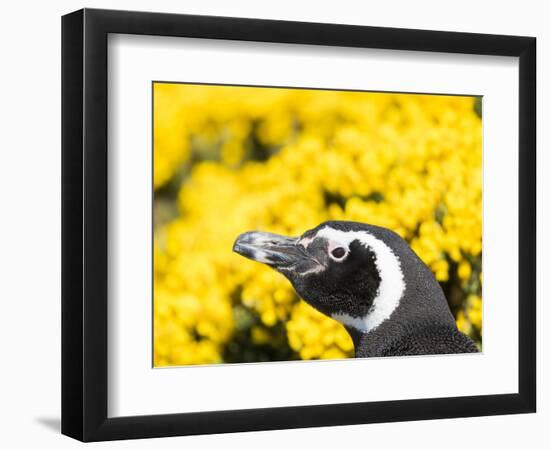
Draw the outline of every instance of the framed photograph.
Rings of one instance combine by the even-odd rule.
[[[535,412],[536,399],[536,300],[535,89],[536,39],[523,37],[247,19],[84,9],[62,17],[62,433],[83,441],[93,441]]]

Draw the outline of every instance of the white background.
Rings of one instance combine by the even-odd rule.
[[[549,103],[547,72],[550,68],[550,46],[544,2],[524,1],[519,3],[464,1],[449,4],[442,2],[358,2],[341,0],[337,2],[287,2],[203,1],[192,4],[163,1],[122,1],[100,2],[90,0],[86,2],[12,2],[4,6],[0,20],[2,60],[2,146],[0,174],[2,208],[0,258],[2,313],[0,336],[2,348],[0,393],[2,430],[0,441],[5,448],[73,448],[81,444],[59,435],[60,311],[60,15],[83,6],[252,17],[511,34],[534,35],[538,37],[538,67],[539,229],[548,228],[548,206],[544,207],[542,198],[548,196],[549,183],[542,180],[542,171],[550,169],[549,156],[541,151],[549,136],[542,109]],[[549,439],[547,424],[550,419],[550,397],[548,388],[539,382],[539,414],[533,415],[476,418],[238,434],[221,436],[206,436],[98,444],[102,448],[180,448],[185,445],[194,448],[296,448],[306,445],[329,449],[346,443],[368,447],[440,449],[487,448],[547,448]],[[548,378],[550,357],[546,347],[550,338],[548,327],[541,329],[550,307],[539,301],[539,381]],[[539,235],[539,276],[549,270],[549,259],[543,255],[550,251],[548,236]],[[548,289],[539,282],[539,300],[548,297]]]
[[[110,37],[109,48],[109,234],[110,238],[109,277],[109,417],[119,416],[337,403],[508,393],[517,392],[517,298],[510,292],[517,292],[517,260],[518,58],[334,48],[258,43],[221,42],[209,40],[118,35]],[[151,369],[151,290],[151,159],[151,81],[159,79],[219,83],[261,84],[272,86],[299,86],[396,91],[483,94],[483,203],[483,266],[484,331],[483,354],[314,362],[297,362]]]

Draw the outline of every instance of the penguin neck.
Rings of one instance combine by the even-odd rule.
[[[351,338],[354,346],[355,358],[367,357],[366,351],[366,347],[363,342],[366,341],[368,332],[363,331],[359,330],[353,327],[345,326],[344,327]]]
[[[356,358],[384,356],[386,350],[396,343],[403,341],[413,334],[423,329],[437,325],[447,327],[457,327],[442,292],[440,298],[437,291],[436,297],[423,295],[421,299],[404,296],[399,305],[386,320],[373,329],[361,329],[345,324],[343,325],[353,341]]]
[[[345,326],[346,330],[352,339],[354,347],[354,357],[359,358],[383,356],[385,351],[392,343],[401,339],[406,335],[406,331],[401,324],[393,324],[398,326],[392,326],[384,323],[372,331],[364,331],[351,327]]]

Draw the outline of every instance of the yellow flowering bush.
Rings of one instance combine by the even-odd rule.
[[[283,276],[270,269],[231,253],[232,243],[241,232],[255,229],[296,236],[326,220],[353,220],[388,227],[402,235],[433,272],[442,285],[459,328],[481,345],[481,242],[482,162],[480,104],[474,97],[396,94],[154,83],[154,366],[303,359],[330,359],[350,357],[354,347],[342,326],[301,302]]]

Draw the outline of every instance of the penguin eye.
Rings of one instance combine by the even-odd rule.
[[[336,259],[340,259],[344,257],[346,253],[346,250],[342,247],[337,247],[331,251],[331,255]]]

